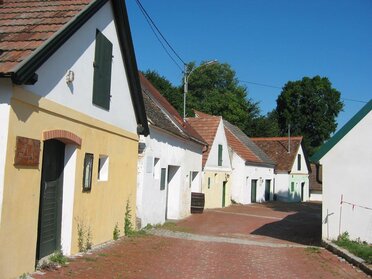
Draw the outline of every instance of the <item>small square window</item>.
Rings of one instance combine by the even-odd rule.
[[[160,161],[159,163],[160,159],[158,158],[154,158],[154,171],[153,176],[154,174],[154,179],[159,179],[160,177]]]
[[[98,180],[101,181],[106,181],[108,180],[109,164],[109,160],[108,156],[104,155],[100,155],[99,157],[98,170]]]
[[[90,191],[91,189],[92,179],[93,161],[94,157],[93,154],[89,153],[85,153],[84,161],[83,180],[83,191]]]
[[[161,177],[160,186],[160,190],[164,190],[165,189],[166,181],[166,168],[161,168]]]

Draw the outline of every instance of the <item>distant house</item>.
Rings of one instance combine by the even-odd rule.
[[[370,176],[372,168],[372,100],[370,100],[359,112],[336,133],[332,138],[327,141],[311,159],[316,162],[322,165],[323,196],[322,217],[323,215],[322,230],[322,235],[323,239],[335,239],[344,232],[348,232],[352,239],[358,239],[372,243],[372,189]]]
[[[202,181],[202,191],[205,195],[205,208],[219,208],[231,205],[231,164],[228,151],[228,146],[223,123],[223,120],[221,116],[214,116],[197,111],[195,111],[195,118],[187,118],[187,122],[197,131],[208,144],[208,149],[203,152],[202,163],[203,170]]]
[[[35,262],[59,249],[67,256],[79,252],[79,230],[83,233],[84,246],[90,234],[89,241],[94,245],[111,240],[115,225],[123,227],[126,201],[135,210],[138,133],[148,134],[147,121],[137,73],[137,68],[124,1],[79,0],[73,1],[13,1],[3,0],[0,5],[0,12],[6,19],[2,18],[0,25],[0,196],[0,278],[13,278],[25,273],[35,271]]]
[[[274,191],[276,199],[290,202],[303,201],[307,201],[309,198],[309,173],[310,169],[308,163],[302,144],[302,137],[276,137],[271,138],[251,138],[255,144],[263,150],[275,163],[275,176]]]
[[[312,201],[322,201],[322,167],[319,165],[310,162],[311,172],[309,175],[309,180],[310,200]]]
[[[137,216],[143,228],[148,224],[154,225],[163,223],[168,219],[180,219],[190,215],[190,210],[191,192],[201,192],[202,152],[207,145],[201,137],[188,123],[184,122],[176,110],[140,72],[140,78],[147,116],[149,124],[150,132],[149,136],[141,136],[140,141],[137,192]]]
[[[243,204],[247,204],[272,200],[274,196],[273,188],[274,184],[274,170],[275,164],[252,140],[237,127],[225,120],[224,121],[225,133],[227,138],[232,166],[232,174],[231,179],[232,183],[231,196],[233,201]]]

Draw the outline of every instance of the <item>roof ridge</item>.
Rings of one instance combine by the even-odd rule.
[[[288,138],[293,139],[301,139],[302,141],[303,137],[304,136],[291,136],[289,137],[251,137],[252,140],[261,141],[275,141],[275,140],[279,141],[284,140],[288,140]]]

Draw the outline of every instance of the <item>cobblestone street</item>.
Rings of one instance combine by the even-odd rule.
[[[174,278],[369,278],[365,274],[329,252],[321,248],[313,247],[319,245],[320,233],[320,204],[292,204],[270,203],[245,206],[233,206],[223,209],[205,211],[204,214],[195,215],[173,224],[169,224],[160,229],[153,230],[146,236],[123,238],[83,256],[74,258],[68,265],[57,270],[47,272],[43,275],[39,274],[33,274],[33,278]]]

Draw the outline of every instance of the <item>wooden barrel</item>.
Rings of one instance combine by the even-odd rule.
[[[205,197],[204,193],[200,193],[192,192],[191,195],[191,212],[192,214],[197,213],[203,213],[205,202]]]

